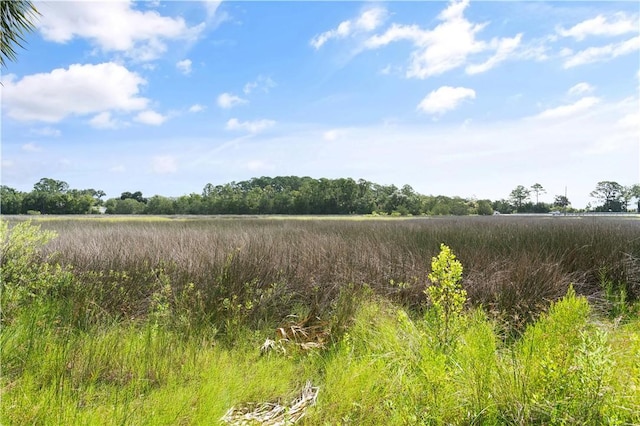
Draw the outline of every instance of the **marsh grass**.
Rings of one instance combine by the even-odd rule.
[[[452,248],[465,267],[464,285],[471,306],[482,306],[490,313],[521,329],[554,301],[563,296],[570,285],[606,310],[613,301],[607,298],[603,281],[624,286],[625,296],[630,303],[640,297],[640,221],[603,218],[593,219],[479,217],[393,220],[312,220],[239,218],[142,220],[107,222],[101,219],[80,221],[68,220],[41,221],[43,228],[57,231],[60,236],[46,247],[63,266],[71,266],[83,282],[82,297],[98,310],[90,315],[106,314],[126,318],[147,316],[154,297],[168,281],[171,291],[165,291],[170,309],[179,311],[190,326],[213,323],[224,332],[225,321],[231,316],[255,327],[277,322],[289,314],[304,311],[314,315],[328,314],[345,284],[357,289],[367,285],[375,292],[412,309],[423,309],[425,300],[423,292],[431,258],[436,255],[442,242]]]

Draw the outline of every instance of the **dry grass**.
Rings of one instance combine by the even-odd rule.
[[[148,313],[163,282],[171,286],[166,302],[177,308],[182,303],[209,322],[220,324],[231,315],[250,325],[279,321],[291,314],[326,316],[335,304],[341,289],[349,284],[356,289],[366,285],[377,293],[417,309],[425,302],[424,291],[431,257],[437,254],[440,242],[449,245],[465,266],[464,283],[471,303],[516,320],[527,321],[565,294],[570,283],[581,293],[596,300],[601,293],[600,282],[603,270],[610,281],[626,286],[631,299],[639,297],[640,221],[611,218],[538,218],[479,217],[390,220],[308,220],[245,218],[220,218],[140,221],[68,220],[42,221],[43,227],[59,231],[59,237],[48,247],[62,264],[72,265],[77,274],[83,274],[90,301],[111,314],[137,317]]]

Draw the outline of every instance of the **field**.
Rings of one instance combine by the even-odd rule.
[[[501,217],[380,219],[206,218],[39,218],[30,224],[19,218],[7,218],[13,229],[3,231],[2,264],[2,402],[0,424],[218,424],[230,408],[250,403],[279,403],[281,419],[311,424],[640,424],[640,220],[628,218]],[[468,294],[463,312],[454,316],[443,335],[442,319],[426,294],[432,258],[438,255],[441,243],[450,247],[464,267],[462,285]],[[314,405],[301,412],[285,409],[309,381],[318,389]]]

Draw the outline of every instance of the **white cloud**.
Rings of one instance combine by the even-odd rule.
[[[209,20],[215,16],[217,10],[222,2],[221,0],[203,0],[204,5],[206,9],[207,15],[207,19]]]
[[[108,169],[109,172],[116,173],[123,173],[127,170],[126,169],[124,165],[117,165]]]
[[[439,24],[431,30],[423,29],[416,25],[406,25],[394,24],[383,33],[369,38],[364,44],[365,48],[374,49],[382,47],[394,42],[405,40],[411,42],[414,46],[406,73],[406,77],[423,79],[433,76],[438,75],[466,64],[470,56],[483,52],[496,52],[483,63],[469,66],[467,72],[472,74],[486,71],[512,56],[516,56],[516,50],[520,45],[522,34],[509,38],[495,38],[488,43],[477,39],[477,34],[486,27],[489,23],[472,23],[464,17],[464,12],[469,4],[469,0],[452,0],[446,9],[438,15]]]
[[[166,121],[168,117],[154,111],[150,110],[139,112],[134,119],[134,120],[141,123],[151,125],[156,125],[154,126],[160,125]]]
[[[243,89],[243,91],[247,96],[253,91],[257,89],[267,93],[271,90],[269,89],[276,87],[277,85],[274,80],[269,77],[264,77],[266,76],[259,75],[256,80],[246,83]]]
[[[564,68],[568,68],[591,63],[611,60],[619,56],[631,53],[640,49],[640,36],[636,36],[628,40],[599,47],[591,47],[576,53],[572,56],[568,57],[564,64]]]
[[[36,129],[32,129],[29,133],[34,135],[46,137],[58,137],[61,135],[61,131],[52,127],[47,126],[47,127],[40,128]]]
[[[116,63],[110,62],[95,65],[91,64],[82,65],[78,64],[70,65],[68,69],[55,69],[49,73],[31,74],[17,81],[14,75],[7,75],[3,83],[3,106],[11,117],[18,120],[29,121],[57,122],[71,115],[86,115],[110,110],[131,111],[145,109],[149,100],[139,96],[140,86],[147,82],[137,74]]]
[[[475,91],[472,89],[461,87],[457,87],[443,86],[434,91],[431,92],[418,104],[417,109],[428,114],[442,114],[448,111],[453,110],[458,107],[458,105],[466,99],[475,99],[476,95]]]
[[[575,96],[590,93],[595,89],[593,86],[585,82],[581,82],[573,86],[569,89],[567,93],[571,96]]]
[[[113,119],[109,110],[104,112],[100,113],[95,116],[89,121],[90,125],[96,128],[101,129],[114,129],[119,126],[117,121]]]
[[[205,107],[199,104],[194,104],[189,108],[189,112],[194,113],[200,112],[204,110],[205,108]]]
[[[43,149],[34,143],[27,143],[21,146],[22,150],[29,152],[39,152]]]
[[[175,157],[168,155],[163,156],[156,156],[152,158],[152,171],[157,174],[169,174],[177,172],[178,168],[177,161]]]
[[[324,32],[313,37],[309,44],[317,50],[321,48],[328,40],[335,38],[345,38],[355,34],[372,31],[382,24],[388,12],[382,8],[376,7],[364,11],[356,19],[343,21],[334,29]]]
[[[571,117],[587,111],[599,103],[600,99],[596,97],[584,97],[571,104],[548,109],[538,114],[533,118],[540,119],[554,119]]]
[[[228,130],[243,130],[248,132],[252,134],[256,134],[261,132],[269,128],[274,126],[276,122],[272,120],[264,119],[253,121],[246,121],[242,122],[235,118],[233,118],[227,121],[226,128]]]
[[[134,2],[127,0],[125,1],[95,2],[38,2],[37,6],[41,14],[37,24],[44,38],[58,43],[66,43],[76,37],[87,38],[103,51],[110,52],[124,52],[127,56],[142,61],[154,60],[166,51],[166,40],[194,40],[204,28],[204,23],[190,28],[181,17],[174,18],[160,15],[156,10],[139,11],[134,9]]]
[[[248,103],[248,100],[239,97],[233,94],[224,92],[218,96],[217,101],[218,106],[225,109],[229,109],[234,107],[240,105]]]
[[[503,38],[499,40],[496,39],[492,40],[491,46],[495,49],[495,54],[488,59],[484,63],[473,65],[466,66],[466,72],[471,75],[485,72],[512,56],[514,51],[517,49],[520,44],[522,38],[522,34],[519,34],[512,38]]]
[[[338,129],[330,129],[332,130],[325,131],[323,134],[323,139],[327,141],[334,141],[336,140],[342,136],[344,132],[342,130]]]
[[[555,31],[561,36],[566,37],[572,37],[577,40],[580,41],[591,35],[600,36],[615,36],[629,33],[638,32],[638,16],[628,16],[623,13],[618,13],[614,15],[614,20],[610,21],[604,15],[599,15],[594,18],[583,21],[568,29],[559,28]]]
[[[192,69],[192,62],[189,58],[184,60],[178,61],[176,64],[177,69],[183,74],[185,75],[189,75],[191,73]]]

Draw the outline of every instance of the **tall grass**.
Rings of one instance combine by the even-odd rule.
[[[369,286],[377,293],[414,309],[424,305],[423,291],[430,262],[442,242],[451,247],[465,266],[464,285],[471,303],[521,326],[546,309],[550,302],[563,296],[571,283],[579,294],[587,295],[593,302],[607,303],[603,280],[624,291],[628,301],[640,297],[640,222],[632,220],[609,219],[517,218],[472,218],[422,219],[394,221],[228,219],[118,222],[59,220],[42,222],[43,227],[58,231],[60,235],[48,248],[62,264],[72,266],[75,272],[83,277],[85,302],[113,315],[136,317],[147,315],[153,298],[165,281],[170,283],[169,299],[172,306],[182,305],[190,308],[187,317],[221,325],[231,312],[255,326],[280,319],[293,312],[304,310],[311,314],[326,313],[344,285]]]
[[[239,220],[116,223],[59,221],[41,223],[61,234],[42,250],[30,250],[27,257],[8,251],[4,233],[2,240],[2,265],[20,273],[2,275],[1,388],[0,424],[217,424],[229,407],[250,402],[290,401],[308,379],[321,388],[316,406],[309,408],[303,424],[320,424],[636,424],[640,422],[640,322],[629,302],[635,297],[639,231],[635,222],[535,221],[420,220],[396,222],[314,222]],[[476,305],[450,318],[449,337],[442,343],[438,311],[427,306],[424,292],[430,256],[436,255],[440,241],[449,245],[464,265],[463,285]],[[282,340],[282,350],[263,353],[258,349],[266,337],[275,338],[274,326],[287,321],[321,327],[327,337],[322,347],[308,351]],[[518,315],[526,316],[514,338],[505,338],[505,330],[519,323]],[[26,226],[22,231],[39,241],[37,233]],[[597,309],[600,298],[614,311]],[[8,293],[12,310],[4,310]]]

